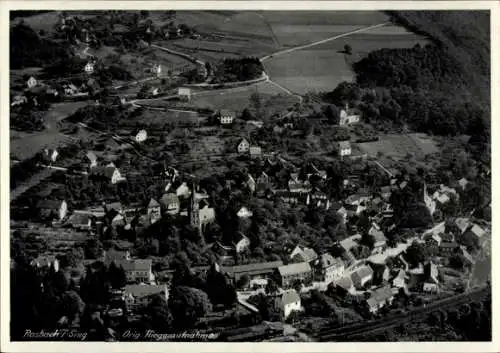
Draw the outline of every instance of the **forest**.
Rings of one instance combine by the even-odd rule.
[[[214,70],[214,77],[211,83],[221,83],[252,80],[260,77],[264,70],[262,64],[258,58],[250,57],[246,57],[244,58],[236,58],[238,59],[228,58],[224,59]]]
[[[60,45],[50,40],[41,38],[33,29],[21,22],[21,23],[11,28],[10,33],[10,69],[21,69],[27,67],[42,67],[46,65],[51,64],[56,61],[69,58],[71,55],[70,51],[62,45]]]

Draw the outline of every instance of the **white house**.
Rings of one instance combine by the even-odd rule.
[[[47,149],[44,149],[45,158],[49,161],[51,162],[55,162],[59,154],[57,150],[55,149],[51,149],[45,148]]]
[[[126,285],[123,290],[123,297],[126,305],[128,309],[147,306],[155,296],[160,295],[165,299],[165,302],[168,302],[169,295],[169,291],[167,285],[159,285],[137,284],[132,284],[130,285]]]
[[[180,197],[186,198],[190,196],[191,192],[190,188],[189,187],[186,182],[183,182],[176,190],[176,194],[179,198]]]
[[[191,89],[182,87],[181,86],[178,90],[178,96],[180,100],[185,101],[190,101],[191,97]]]
[[[36,267],[39,268],[47,267],[48,268],[52,266],[52,267],[57,273],[59,270],[59,262],[57,258],[53,255],[49,255],[43,256],[45,255],[40,255],[35,259],[31,261],[31,265]]]
[[[233,243],[236,253],[240,253],[246,250],[250,245],[250,241],[243,233],[239,232],[238,232],[235,240]]]
[[[237,149],[238,153],[245,153],[249,151],[249,147],[250,147],[249,143],[244,137],[238,144]]]
[[[115,166],[107,165],[109,166],[101,167],[96,167],[91,169],[91,175],[95,175],[104,177],[107,179],[109,179],[112,184],[115,184],[120,182],[126,180],[126,178],[122,176],[118,168],[114,167]]]
[[[151,198],[149,203],[147,207],[147,213],[150,219],[151,224],[153,224],[161,218],[161,207],[159,203],[153,198]]]
[[[28,89],[30,89],[36,86],[37,86],[38,83],[36,79],[32,76],[27,80],[27,85]]]
[[[342,157],[351,155],[352,151],[350,142],[348,141],[341,141],[337,143],[338,153],[339,156]]]
[[[240,218],[247,218],[252,217],[253,213],[254,212],[250,211],[247,207],[241,207],[239,211],[237,212],[237,216]]]
[[[232,124],[234,120],[235,116],[235,115],[234,111],[229,110],[225,109],[221,109],[219,113],[219,120],[221,125],[225,125]]]
[[[261,156],[262,152],[262,151],[261,147],[257,146],[251,146],[249,149],[251,159],[252,158],[256,158]]]
[[[350,109],[349,108],[348,104],[346,104],[345,109],[340,110],[340,116],[339,125],[347,125],[355,123],[358,123],[360,120],[360,115],[355,113]]]
[[[124,269],[128,283],[150,283],[154,281],[155,277],[152,272],[152,260],[148,259],[134,259],[136,260],[128,259],[121,260],[114,260],[116,266],[120,267],[120,265]]]
[[[355,287],[358,288],[362,288],[368,282],[373,279],[373,270],[368,266],[364,265],[355,271],[351,276],[352,281]]]
[[[94,70],[94,64],[93,62],[89,62],[85,65],[84,70],[85,72],[89,74],[93,72]]]
[[[44,200],[39,201],[36,206],[42,218],[51,219],[55,219],[59,221],[63,220],[66,216],[68,211],[68,206],[66,201],[64,200],[59,201],[55,200]]]
[[[162,71],[162,68],[160,64],[155,64],[152,66],[151,73],[152,73],[156,75],[156,76],[160,76]]]
[[[141,143],[139,142],[144,142],[147,138],[148,135],[146,130],[142,129],[135,134],[134,138],[136,142]]]
[[[281,311],[283,319],[287,319],[292,311],[301,311],[302,309],[301,304],[301,300],[299,294],[294,290],[288,290],[283,293],[275,299],[275,309]]]
[[[338,258],[335,258],[329,254],[327,253],[321,255],[316,264],[316,278],[321,281],[325,282],[330,283],[334,281],[340,280],[344,274],[345,266],[342,260]]]
[[[91,151],[88,151],[86,154],[86,158],[88,159],[90,164],[90,168],[98,167],[97,166],[97,157],[95,153]]]
[[[17,95],[13,97],[11,104],[11,106],[16,106],[24,104],[26,104],[28,101],[27,97],[23,95]]]

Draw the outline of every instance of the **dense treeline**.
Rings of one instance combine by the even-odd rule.
[[[424,46],[417,45],[413,48],[381,49],[373,52],[352,66],[358,78],[356,83],[342,83],[333,91],[324,95],[326,100],[338,105],[348,102],[358,107],[362,112],[364,119],[373,124],[404,128],[441,135],[453,135],[466,134],[471,135],[471,150],[480,156],[488,158],[489,153],[482,153],[488,149],[490,136],[489,117],[490,112],[489,93],[489,25],[488,16],[483,13],[467,12],[403,12],[395,17],[398,22],[421,33],[418,29],[425,28],[425,34],[431,37],[433,42]],[[412,20],[405,21],[406,16]]]
[[[68,58],[70,54],[69,50],[58,44],[49,40],[40,38],[38,34],[28,26],[22,23],[20,23],[12,28],[10,32],[10,69],[21,69],[25,67],[30,67],[45,66],[63,58]]]
[[[258,58],[250,57],[243,58],[227,58],[215,69],[213,83],[220,83],[251,80],[261,76],[264,70],[262,64]]]

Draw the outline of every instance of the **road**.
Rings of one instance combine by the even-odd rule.
[[[263,62],[270,59],[281,55],[308,48],[325,43],[357,33],[361,33],[370,30],[374,29],[379,28],[388,24],[388,21],[383,23],[378,24],[371,26],[362,28],[331,37],[311,43],[291,48],[273,53],[265,56],[260,59],[262,63]]]

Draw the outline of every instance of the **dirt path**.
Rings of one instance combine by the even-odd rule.
[[[284,50],[265,56],[260,59],[262,62],[275,57],[281,55],[304,49],[321,44],[344,37],[354,34],[364,32],[369,30],[374,29],[387,25],[389,23],[386,22],[362,28],[352,31],[331,37],[321,40],[308,44],[299,46]]]

